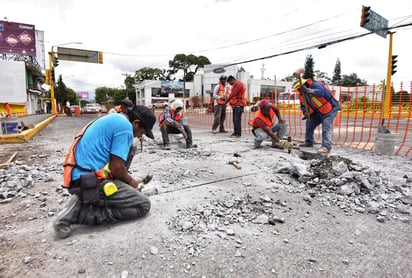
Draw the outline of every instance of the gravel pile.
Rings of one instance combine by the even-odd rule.
[[[332,156],[319,160],[317,159],[299,162],[295,161],[288,163],[278,164],[275,169],[276,173],[290,174],[297,182],[298,187],[303,189],[308,194],[303,198],[309,202],[313,199],[317,199],[322,204],[326,206],[337,206],[347,212],[367,213],[376,214],[377,220],[381,222],[391,219],[397,219],[403,222],[409,222],[409,216],[412,210],[412,179],[407,176],[400,177],[394,182],[389,175],[381,171],[376,171],[367,166],[353,162],[349,159],[338,156]]]
[[[18,160],[14,162],[7,167],[0,170],[0,203],[9,203],[15,198],[25,198],[28,194],[28,189],[33,187],[37,184],[43,182],[49,182],[55,180],[55,175],[61,175],[62,171],[62,165],[44,161],[49,157],[46,155],[32,155],[29,159],[33,162],[29,164]],[[36,195],[48,195],[47,191],[46,192],[33,193]]]

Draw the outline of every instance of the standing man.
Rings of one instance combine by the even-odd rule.
[[[259,108],[255,115],[249,122],[252,127],[252,132],[255,137],[254,144],[255,148],[260,148],[263,141],[269,136],[272,140],[272,148],[291,148],[292,144],[285,140],[281,140],[287,131],[287,125],[284,120],[281,116],[279,109],[274,105],[269,102],[269,100],[264,99],[260,101],[258,106]],[[278,120],[278,123],[274,124],[274,118],[275,114]]]
[[[72,195],[64,210],[58,215],[54,223],[55,232],[61,238],[67,238],[72,232],[72,225],[78,224],[87,225],[109,224],[121,220],[128,220],[140,218],[149,212],[151,205],[149,199],[137,190],[140,183],[148,183],[147,179],[135,179],[129,174],[125,163],[134,137],[140,138],[144,134],[153,139],[152,127],[155,123],[156,119],[152,112],[145,106],[134,106],[128,114],[128,119],[119,113],[115,113],[101,117],[90,123],[78,134],[67,152],[64,163],[64,180],[63,185]]]
[[[228,96],[230,91],[230,87],[226,84],[226,81],[227,77],[223,75],[219,77],[219,84],[215,86],[213,94],[214,102],[215,107],[214,122],[212,126],[212,131],[215,135],[217,127],[219,126],[219,132],[225,133],[224,122],[226,118],[226,99]]]
[[[192,144],[192,135],[190,127],[184,124],[183,109],[183,104],[181,100],[175,100],[172,104],[173,108],[170,107],[170,105],[165,105],[163,112],[159,117],[159,123],[163,141],[163,146],[165,150],[170,150],[169,139],[168,134],[178,134],[182,133],[186,141],[186,148],[198,147]]]
[[[332,125],[337,114],[337,113],[341,108],[339,102],[334,97],[327,86],[321,82],[313,81],[309,79],[298,78],[300,79],[294,83],[294,89],[299,92],[299,96],[301,104],[301,109],[306,119],[306,125],[305,142],[299,146],[302,147],[313,147],[314,143],[314,129],[322,123],[322,146],[318,151],[319,154],[329,154],[332,148]]]
[[[226,103],[230,102],[230,104],[233,110],[233,115],[234,133],[229,137],[236,138],[240,138],[242,133],[241,128],[241,117],[243,112],[246,105],[246,88],[245,84],[240,81],[236,80],[233,76],[229,76],[227,81],[231,86],[231,92],[225,102]]]

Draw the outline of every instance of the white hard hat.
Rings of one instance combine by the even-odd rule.
[[[172,104],[174,110],[176,110],[178,108],[183,108],[183,102],[181,100],[177,99],[178,100],[175,100]]]

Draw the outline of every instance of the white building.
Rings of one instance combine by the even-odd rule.
[[[185,90],[178,94],[174,93],[166,93],[162,88],[162,81],[156,80],[145,80],[136,86],[136,100],[137,104],[149,106],[154,104],[167,102],[175,98],[184,98],[189,105],[192,98],[195,97],[200,97],[203,103],[208,102],[213,91],[218,82],[221,75],[229,76],[231,75],[246,85],[247,91],[246,97],[250,103],[253,103],[255,98],[269,97],[270,99],[274,99],[280,93],[292,90],[292,82],[288,82],[275,80],[264,80],[251,78],[248,72],[242,71],[236,66],[231,66],[225,67],[224,65],[216,64],[210,64],[212,65],[207,65],[196,73],[192,82],[185,82],[182,86],[184,86]]]

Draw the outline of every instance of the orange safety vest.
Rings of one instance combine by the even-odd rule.
[[[332,111],[333,107],[332,105],[326,98],[322,97],[314,96],[315,95],[309,93],[308,96],[310,101],[308,104],[309,113],[312,114],[316,111],[322,114],[323,115],[325,115]],[[308,78],[307,83],[309,84],[309,88],[313,87],[312,86],[312,80]],[[305,102],[304,101],[302,94],[299,94],[299,98],[301,103]],[[325,88],[329,90],[329,89],[326,84],[321,84],[326,87]]]
[[[231,98],[230,101],[229,101],[232,107],[239,106],[246,106],[246,87],[242,82],[238,81],[237,80],[234,84],[234,87],[239,86],[243,87],[242,88],[242,93],[241,95],[237,95],[235,98]],[[233,92],[233,88],[232,86],[232,90]]]
[[[105,166],[99,170],[95,171],[88,169],[86,169],[76,164],[75,153],[78,142],[79,142],[86,130],[94,121],[89,122],[79,133],[74,139],[65,157],[64,164],[63,162],[64,171],[63,188],[69,188],[72,180],[72,172],[73,168],[77,168],[85,171],[96,172],[95,173],[99,181],[105,179],[109,179],[113,178],[110,172],[109,165],[109,161]]]
[[[176,122],[180,122],[181,119],[183,115],[181,114],[183,113],[179,113],[176,115],[175,116],[174,111],[173,109],[169,107],[170,114],[172,119],[176,121]],[[159,116],[159,127],[161,128],[164,123],[165,125],[165,123],[169,126],[168,122],[166,120],[163,115],[163,111]]]
[[[248,122],[249,125],[253,127],[256,120],[257,119],[259,118],[260,119],[265,123],[265,125],[271,128],[273,126],[274,122],[274,117],[275,113],[271,107],[270,111],[269,118],[262,113],[260,109],[256,112],[255,116]]]
[[[113,107],[116,111],[118,113],[122,112],[121,111],[121,106],[119,105],[114,107]]]
[[[219,90],[217,95],[219,98],[217,100],[217,104],[225,104],[225,100],[229,94],[230,91],[229,86],[226,86],[226,92],[225,90],[225,86],[221,83],[219,81]]]

